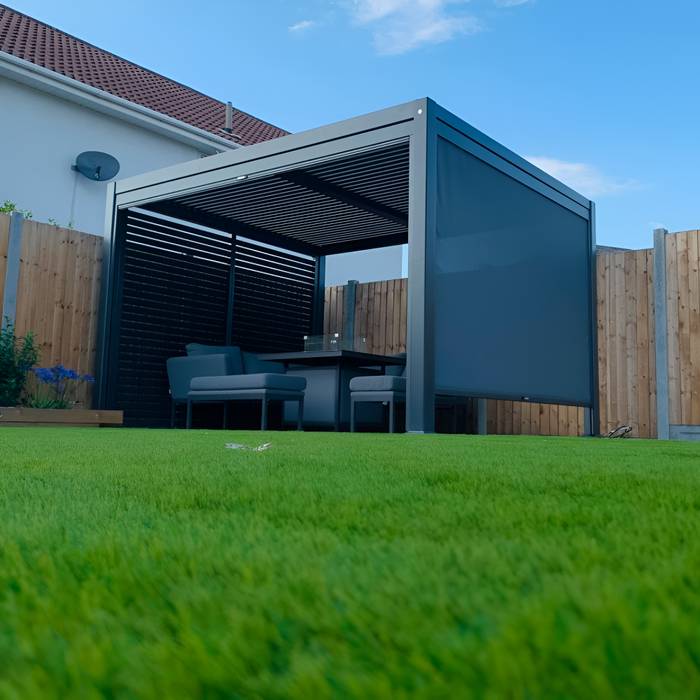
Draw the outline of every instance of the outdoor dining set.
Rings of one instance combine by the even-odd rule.
[[[168,359],[167,368],[172,402],[171,427],[175,428],[177,404],[187,404],[186,427],[191,428],[196,404],[222,403],[224,408],[224,426],[228,423],[228,404],[239,402],[262,404],[260,429],[267,430],[270,404],[283,404],[282,425],[315,428],[349,429],[354,433],[358,424],[384,424],[384,407],[388,407],[388,431],[394,433],[396,424],[396,405],[406,403],[406,352],[385,356],[344,348],[337,342],[316,344],[313,339],[307,339],[305,351],[258,354],[247,352],[236,346],[215,346],[193,343],[186,346],[187,355]],[[438,405],[451,405],[453,410],[453,429],[456,433],[457,407],[466,403],[467,399],[460,397],[437,397]]]

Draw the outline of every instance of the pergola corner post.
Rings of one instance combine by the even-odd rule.
[[[596,227],[595,218],[596,214],[595,203],[590,201],[589,231],[590,239],[590,283],[591,287],[590,296],[591,301],[590,324],[590,339],[591,347],[590,351],[591,365],[591,407],[584,410],[584,435],[594,437],[600,434],[601,429],[600,422],[600,397],[599,380],[597,298],[597,258]]]
[[[109,382],[109,363],[110,347],[119,334],[112,332],[114,281],[115,270],[118,266],[114,253],[115,249],[116,222],[118,211],[116,204],[116,182],[109,182],[107,186],[107,200],[105,218],[105,228],[103,244],[100,288],[97,344],[94,388],[95,392],[93,400],[96,409],[103,410],[107,408],[107,390]]]
[[[407,386],[406,431],[410,433],[434,433],[435,374],[434,367],[434,260],[437,184],[437,137],[433,101],[425,99],[414,102],[414,131],[410,138],[409,176],[408,275],[407,343]]]

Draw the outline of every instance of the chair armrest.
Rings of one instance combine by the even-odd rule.
[[[191,380],[196,377],[207,376],[219,376],[237,374],[235,358],[228,354],[213,354],[209,355],[187,356],[169,358],[166,362],[171,394],[174,400],[186,400],[190,387]]]

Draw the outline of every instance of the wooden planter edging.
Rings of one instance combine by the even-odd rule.
[[[0,407],[0,427],[120,427],[123,423],[123,411],[109,410],[53,409],[9,408]]]

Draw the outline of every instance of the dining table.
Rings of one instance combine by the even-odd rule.
[[[260,360],[278,362],[283,364],[287,368],[294,365],[313,367],[334,367],[336,371],[336,399],[334,409],[334,432],[340,431],[341,402],[342,386],[342,369],[373,368],[379,368],[380,372],[385,372],[387,366],[405,365],[405,357],[388,356],[350,350],[338,349],[336,350],[315,350],[292,352],[282,352],[266,353],[258,355]]]

